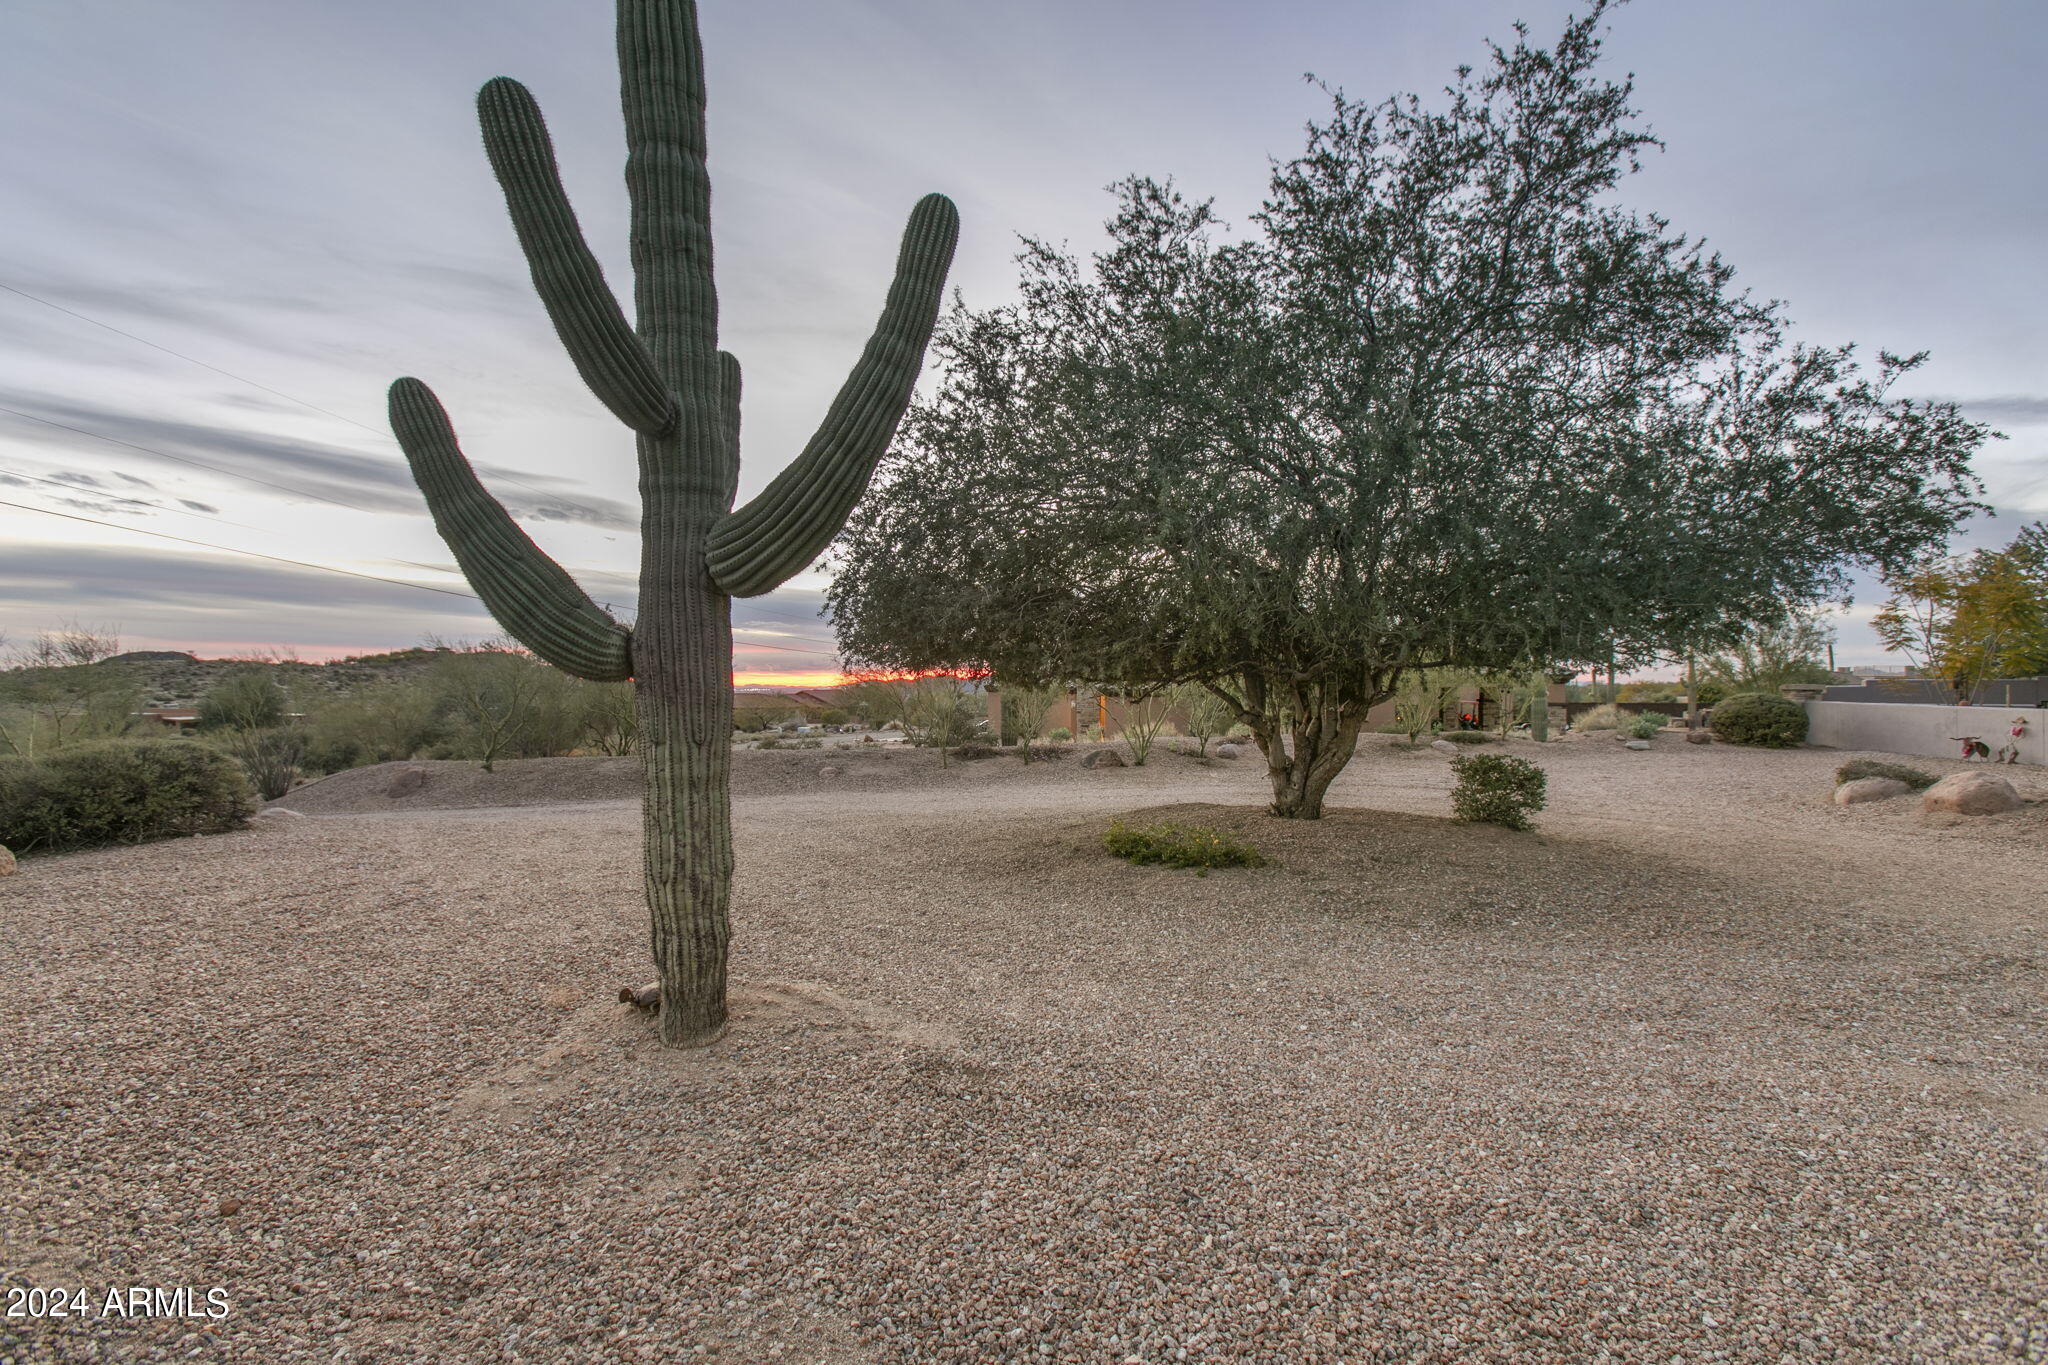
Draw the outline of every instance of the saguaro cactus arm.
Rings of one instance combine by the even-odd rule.
[[[537,104],[521,83],[501,76],[486,83],[478,95],[479,117],[488,157],[505,196],[508,209],[537,290],[576,368],[597,397],[627,426],[644,434],[660,434],[675,421],[677,403],[648,351],[625,318],[581,232],[560,180],[551,142]]]
[[[958,214],[951,200],[936,194],[927,196],[914,208],[899,251],[896,275],[876,329],[820,427],[802,453],[751,502],[723,518],[714,533],[708,559],[716,583],[731,596],[746,597],[766,593],[806,567],[837,534],[887,448],[911,395],[935,321],[958,233]]]
[[[629,632],[600,609],[563,569],[535,545],[482,486],[461,451],[442,405],[424,382],[402,377],[391,386],[389,401],[391,422],[443,540],[449,545],[465,575],[500,624],[545,661],[573,675],[595,681],[620,681],[632,676]]]

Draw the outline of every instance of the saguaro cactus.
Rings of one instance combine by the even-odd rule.
[[[632,629],[614,620],[522,532],[471,471],[438,400],[420,380],[402,377],[390,389],[391,421],[442,536],[498,623],[543,659],[583,679],[634,680],[646,767],[645,872],[654,953],[662,982],[661,1038],[672,1045],[704,1045],[723,1033],[731,858],[729,780],[732,699],[730,597],[764,594],[810,564],[838,531],[895,432],[923,360],[957,235],[957,211],[945,196],[929,195],[913,208],[881,320],[817,433],[797,458],[746,506],[733,510],[738,464],[740,365],[717,345],[701,46],[693,0],[619,0],[617,40],[626,128],[637,329],[627,323],[584,239],[563,190],[540,111],[525,87],[502,77],[485,84],[477,100],[486,148],[540,297],[575,365],[596,396],[636,435],[644,513],[639,613]]]

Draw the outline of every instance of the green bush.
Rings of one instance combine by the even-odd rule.
[[[1935,776],[1913,767],[1868,759],[1854,759],[1836,769],[1835,780],[1837,785],[1864,778],[1885,778],[1899,781],[1916,790],[1923,790],[1938,781]]]
[[[1730,697],[1714,706],[1710,724],[1715,734],[1726,742],[1761,747],[1796,747],[1805,741],[1809,718],[1802,706],[1786,698],[1758,693],[1747,693]]]
[[[1650,740],[1665,728],[1665,718],[1659,713],[1637,713],[1630,716],[1622,728],[1630,737],[1642,740]]]
[[[67,749],[40,760],[0,759],[0,843],[18,851],[50,851],[112,843],[138,843],[171,836],[219,832],[242,826],[255,808],[255,797],[239,765],[226,755],[193,740],[112,741]]]
[[[1454,815],[1461,821],[1493,824],[1516,830],[1530,829],[1529,813],[1545,807],[1547,783],[1545,772],[1533,762],[1506,755],[1475,755],[1453,758],[1451,766],[1457,781],[1451,797]]]
[[[1072,731],[1064,727],[1056,727],[1047,734],[1046,739],[1058,743],[1072,742],[1073,737]]]
[[[1137,865],[1160,865],[1183,868],[1254,867],[1264,866],[1266,859],[1255,849],[1230,836],[1205,828],[1164,823],[1135,828],[1115,819],[1102,839],[1106,850]]]
[[[1465,745],[1478,745],[1492,742],[1493,736],[1483,731],[1450,730],[1444,732],[1438,737],[1449,742]]]

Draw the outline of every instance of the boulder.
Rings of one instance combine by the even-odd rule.
[[[825,765],[818,770],[821,777],[829,778],[839,776],[842,770],[838,767],[833,765]]]
[[[1877,777],[1851,780],[1836,787],[1833,798],[1836,804],[1844,806],[1884,800],[1908,793],[1913,789],[1907,784],[1896,779]]]
[[[12,852],[0,845],[0,876],[14,875],[18,870],[18,863]]]
[[[385,789],[385,794],[389,797],[398,798],[411,795],[422,789],[426,783],[427,771],[423,766],[412,765],[401,769],[392,777]]]
[[[1438,739],[1429,743],[1432,749],[1450,756],[1456,756],[1462,753],[1461,747],[1446,740]]]
[[[1623,744],[1626,749],[1638,751],[1648,751],[1653,747],[1650,741],[1642,739],[1629,739]]]
[[[1688,730],[1685,736],[1685,741],[1690,744],[1703,745],[1711,743],[1712,739],[1711,733],[1704,729]]]
[[[2018,809],[2024,801],[2006,779],[1982,772],[1965,772],[1946,777],[1926,790],[1922,798],[1922,810],[1929,813],[1942,812],[1965,815],[1990,815]]]
[[[1220,759],[1236,759],[1241,757],[1242,750],[1235,744],[1225,743],[1218,746],[1214,751],[1214,756]]]
[[[1081,759],[1081,766],[1085,768],[1121,768],[1126,766],[1125,760],[1113,749],[1098,749],[1091,752]]]

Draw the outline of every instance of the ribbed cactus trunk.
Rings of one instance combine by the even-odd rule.
[[[576,223],[537,107],[524,87],[500,77],[478,96],[484,140],[537,289],[576,367],[601,401],[636,434],[644,515],[639,614],[632,630],[613,620],[528,538],[478,482],[436,397],[416,378],[392,385],[391,419],[442,535],[499,624],[542,658],[581,678],[635,681],[646,767],[645,867],[664,1041],[684,1047],[711,1042],[723,1032],[731,870],[729,779],[732,706],[730,597],[764,594],[809,565],[837,533],[894,434],[923,361],[957,234],[957,214],[944,196],[926,196],[911,214],[885,310],[868,345],[807,448],[748,505],[731,510],[738,475],[740,372],[737,360],[718,350],[702,61],[692,0],[619,0],[618,47],[627,136],[637,328],[627,323]]]

